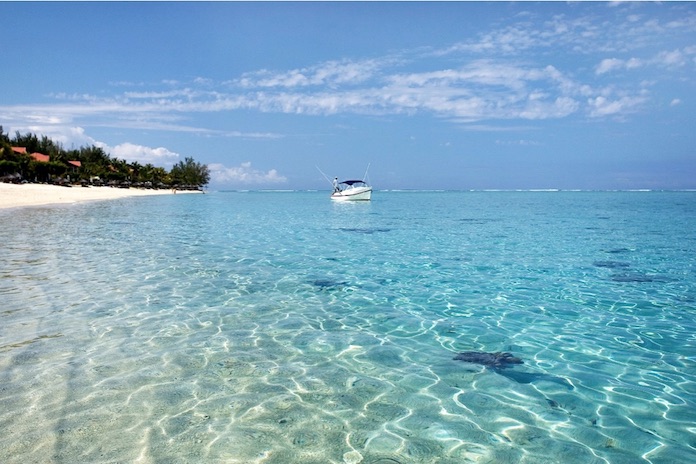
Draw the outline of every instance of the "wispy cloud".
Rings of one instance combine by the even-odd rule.
[[[633,112],[645,102],[648,97],[638,96],[626,96],[614,99],[608,98],[601,96],[587,100],[590,110],[590,116],[595,117],[600,117],[621,114],[627,114]]]
[[[324,62],[311,67],[278,72],[263,70],[246,73],[240,78],[229,82],[230,84],[244,88],[289,88],[313,86],[323,86],[332,88],[344,85],[356,85],[369,80],[392,60],[369,60],[355,61],[345,60]]]
[[[544,145],[540,142],[532,140],[521,139],[517,140],[495,140],[496,145],[509,146],[540,146]]]
[[[258,185],[281,184],[287,182],[287,177],[280,175],[274,168],[265,172],[253,168],[251,162],[244,162],[238,166],[232,167],[227,167],[219,163],[208,164],[210,171],[212,184],[223,184],[248,187],[254,185]]]
[[[24,127],[63,128],[95,126],[147,130],[186,132],[210,136],[262,138],[279,138],[283,135],[267,131],[247,132],[233,128],[223,131],[204,126],[197,115],[241,111],[313,115],[355,114],[374,115],[427,114],[452,122],[485,126],[498,121],[528,121],[574,117],[582,118],[627,117],[647,105],[652,97],[646,90],[645,78],[621,81],[618,72],[653,67],[666,70],[694,71],[696,67],[696,46],[691,41],[675,48],[664,45],[659,52],[660,38],[670,34],[691,39],[696,28],[696,14],[688,8],[678,20],[660,21],[620,6],[606,9],[608,13],[569,17],[562,15],[542,17],[535,11],[525,12],[495,28],[470,39],[438,49],[419,48],[367,59],[330,60],[306,67],[275,71],[264,69],[249,72],[222,82],[199,75],[187,83],[173,78],[149,84],[123,81],[109,83],[116,92],[106,96],[86,94],[54,94],[49,102],[32,105],[0,105],[0,119]],[[573,65],[570,55],[588,66]]]
[[[641,58],[633,57],[625,59],[617,58],[607,58],[602,60],[596,68],[595,73],[599,75],[621,70],[631,70],[650,66],[654,66],[664,68],[677,68],[696,64],[696,46],[683,47],[685,48],[666,51],[662,51],[652,57],[646,58]]]

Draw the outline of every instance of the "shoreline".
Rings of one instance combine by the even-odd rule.
[[[14,184],[0,183],[0,210],[25,207],[64,204],[72,204],[93,201],[118,199],[122,198],[142,196],[204,193],[200,191],[196,191],[163,189],[159,190],[130,188],[98,187],[94,186],[86,187],[77,186],[67,187],[44,184]]]

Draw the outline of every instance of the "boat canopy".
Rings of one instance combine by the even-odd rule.
[[[346,180],[339,183],[349,185],[359,184],[363,184],[366,183],[362,180]]]

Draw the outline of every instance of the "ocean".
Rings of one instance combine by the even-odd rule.
[[[376,191],[369,203],[331,203],[326,192],[211,192],[205,195],[173,195],[0,211],[0,463],[382,463],[696,463],[696,192],[414,192]],[[454,359],[459,352],[509,352],[524,362],[502,369]]]

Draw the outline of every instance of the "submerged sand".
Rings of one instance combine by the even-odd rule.
[[[199,191],[176,191],[169,189],[158,190],[148,189],[101,187],[84,187],[78,186],[68,187],[40,184],[10,184],[0,183],[0,209],[55,204],[67,204],[88,201],[117,199],[128,197],[156,195],[168,195],[186,193],[202,193]]]

